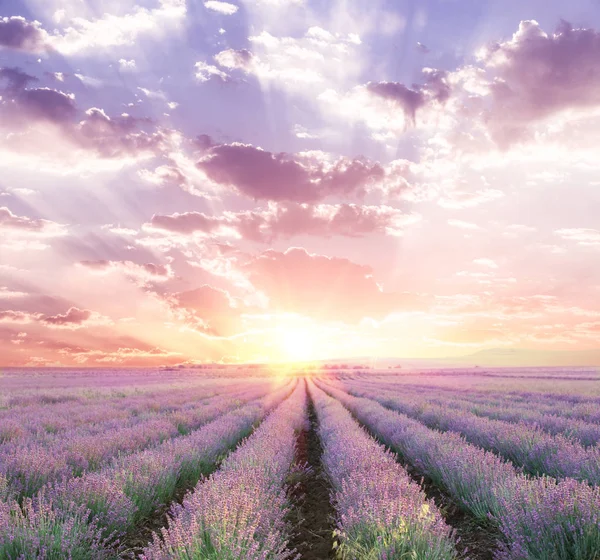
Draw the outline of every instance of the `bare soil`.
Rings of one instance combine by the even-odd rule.
[[[294,506],[289,515],[288,520],[294,531],[289,544],[290,549],[294,548],[299,553],[302,560],[326,560],[335,558],[333,546],[334,510],[330,502],[331,488],[322,465],[322,448],[317,432],[318,423],[312,402],[309,402],[309,429],[299,433],[297,441],[297,464],[305,467],[298,476],[299,479],[292,489],[291,496]]]

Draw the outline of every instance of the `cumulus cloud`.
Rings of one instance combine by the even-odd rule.
[[[226,2],[218,0],[209,0],[204,2],[204,6],[208,9],[219,13],[223,15],[232,15],[236,13],[240,9],[236,5]]]
[[[600,106],[600,33],[590,29],[576,29],[563,20],[553,34],[545,33],[536,21],[521,21],[517,31],[510,40],[492,44],[480,51],[479,57],[489,75],[489,88],[493,104],[488,119],[488,125],[495,140],[503,146],[523,138],[529,124],[564,110]]]
[[[384,171],[380,164],[359,158],[351,159],[343,157],[330,162],[324,153],[318,152],[302,155],[293,155],[285,153],[274,153],[246,144],[234,143],[213,146],[207,149],[197,164],[198,168],[214,183],[235,188],[240,193],[258,200],[305,202],[316,202],[333,195],[358,196],[364,195],[370,185],[384,177]]]
[[[136,159],[158,154],[166,149],[170,142],[170,135],[156,127],[149,119],[140,119],[125,115],[110,117],[100,108],[89,108],[79,120],[74,95],[49,88],[26,88],[27,84],[36,79],[16,69],[5,68],[0,75],[8,84],[0,93],[0,129],[9,133],[0,143],[2,147],[13,152],[51,158],[56,161],[73,158],[78,149],[92,157],[117,160]]]
[[[40,53],[48,48],[48,35],[42,28],[40,22],[36,21],[31,22],[20,16],[13,16],[11,17],[0,17],[0,48],[13,49],[33,53]]]
[[[217,63],[221,66],[228,69],[240,69],[248,72],[251,71],[255,58],[251,51],[247,49],[241,49],[237,50],[233,49],[227,49],[216,54],[214,58]]]
[[[269,298],[269,308],[277,312],[292,312],[311,316],[329,321],[336,320],[355,323],[366,317],[381,319],[396,311],[415,309],[422,304],[421,298],[414,294],[390,292],[386,292],[377,284],[370,267],[356,264],[347,259],[311,254],[301,248],[292,248],[282,253],[274,250],[267,251],[243,265],[243,269],[249,276],[250,281]]]
[[[240,70],[253,75],[259,80],[271,83],[275,86],[296,93],[315,93],[336,83],[348,83],[360,73],[361,65],[355,53],[361,39],[355,34],[334,33],[317,26],[309,27],[303,37],[275,36],[267,31],[248,37],[253,51],[245,49],[238,50],[228,49],[215,55],[215,61],[224,68]]]
[[[154,215],[147,227],[187,235],[197,233],[240,237],[247,240],[262,242],[271,242],[278,238],[288,238],[300,235],[311,235],[323,237],[341,236],[358,237],[373,233],[401,235],[405,227],[420,220],[420,216],[385,206],[362,206],[353,204],[315,205],[291,203],[279,204],[270,203],[268,209],[264,210],[243,212],[225,212],[220,216],[211,216],[198,212],[191,212],[169,215]]]
[[[183,22],[187,13],[185,0],[158,0],[156,7],[150,8],[137,6],[129,13],[122,15],[117,15],[105,13],[99,18],[72,17],[64,20],[62,29],[50,36],[50,43],[54,49],[64,54],[73,55],[93,49],[103,49],[127,45],[133,45],[140,36],[149,35],[161,36],[169,29],[177,26]]]

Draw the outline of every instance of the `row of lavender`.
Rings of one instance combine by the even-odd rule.
[[[137,391],[117,396],[111,395],[78,396],[77,399],[43,404],[13,406],[0,412],[0,444],[34,439],[43,440],[65,431],[113,420],[124,420],[155,413],[168,411],[178,406],[193,402],[199,398],[206,398],[226,391],[228,386],[215,380],[182,388],[170,388],[159,392]]]
[[[589,403],[574,405],[563,402],[553,406],[530,403],[515,403],[510,396],[490,395],[483,397],[475,395],[471,396],[461,393],[456,394],[450,391],[445,391],[427,387],[396,387],[387,385],[381,388],[426,398],[428,403],[445,405],[460,411],[466,411],[479,416],[510,422],[536,426],[550,434],[562,434],[577,441],[586,447],[595,445],[600,442],[600,408],[597,404]]]
[[[434,503],[426,498],[419,485],[413,482],[392,453],[376,442],[352,417],[342,404],[311,384],[310,392],[314,402],[319,424],[318,432],[323,446],[323,463],[333,488],[332,500],[337,513],[335,534],[339,540],[338,549],[342,558],[380,559],[417,558],[421,560],[450,560],[457,557],[453,535]]]
[[[346,405],[351,412],[386,444],[452,497],[455,502],[482,523],[493,523],[498,529],[501,536],[497,558],[501,560],[527,560],[550,559],[595,560],[600,549],[600,489],[569,478],[559,481],[549,477],[529,478],[496,455],[470,444],[458,433],[434,431],[406,415],[387,409],[375,401],[350,395],[334,384],[319,384],[323,389]]]
[[[106,407],[104,415],[107,420],[85,424],[44,439],[27,438],[23,441],[10,442],[0,446],[0,474],[4,475],[16,497],[31,497],[48,482],[69,479],[101,468],[117,456],[121,457],[160,443],[165,440],[186,434],[207,422],[245,402],[255,399],[267,393],[269,386],[262,384],[239,391],[227,391],[223,394],[203,399],[191,394],[192,401],[164,408],[163,412],[125,418],[110,419],[113,409]]]
[[[159,394],[176,390],[187,390],[199,387],[234,384],[235,380],[224,379],[218,375],[210,376],[191,375],[184,377],[173,377],[154,370],[116,370],[112,371],[102,370],[91,373],[85,370],[63,370],[57,375],[22,370],[9,376],[4,369],[0,378],[0,416],[8,409],[29,407],[35,413],[36,408],[69,403],[73,405],[105,399]]]
[[[303,382],[289,400],[282,404],[238,450],[227,459],[220,470],[199,484],[186,498],[181,506],[174,506],[168,526],[157,535],[141,557],[145,560],[223,559],[236,560],[281,560],[298,557],[288,544],[291,527],[285,522],[290,506],[286,498],[285,481],[293,466],[296,432],[306,424],[306,395]],[[341,404],[309,383],[319,423],[318,433],[323,445],[323,463],[334,490],[331,498],[336,511],[336,530],[331,533],[340,558],[367,559],[417,558],[421,560],[451,560],[457,557],[453,535],[434,504],[426,499],[419,486],[411,481],[394,456],[367,434]]]
[[[193,491],[188,494],[182,504],[173,506],[168,524],[146,549],[141,557],[147,560],[157,560],[201,558],[252,560],[283,560],[295,556],[287,547],[290,528],[285,519],[290,507],[285,490],[286,479],[294,464],[297,433],[305,428],[307,420],[307,397],[304,383],[300,382],[290,397],[273,412],[242,446],[227,458],[219,470],[208,478],[201,480]]]
[[[355,378],[346,375],[344,380],[375,384],[380,387],[396,390],[409,391],[413,390],[422,391],[427,391],[445,398],[459,399],[466,402],[490,407],[492,409],[503,409],[507,407],[514,409],[516,413],[525,414],[533,410],[536,414],[555,416],[597,424],[600,424],[600,397],[588,397],[580,395],[549,393],[534,393],[530,392],[481,390],[458,388],[450,388],[438,385],[405,383],[401,377],[388,376],[375,379]]]
[[[433,403],[426,391],[386,390],[376,385],[367,386],[355,383],[342,384],[354,395],[374,399],[385,406],[414,418],[431,428],[459,433],[468,441],[473,444],[498,454],[512,462],[533,476],[548,475],[557,478],[570,478],[600,485],[600,446],[585,447],[579,442],[562,434],[551,435],[538,426],[521,423],[515,423],[478,416],[466,410],[458,410],[445,402],[441,404]]]
[[[179,489],[193,486],[200,477],[213,471],[225,453],[256,426],[265,415],[287,397],[293,388],[289,383],[259,400],[254,400],[237,408],[235,404],[224,405],[221,411],[213,410],[215,419],[187,435],[168,440],[154,447],[129,455],[118,457],[101,470],[47,484],[32,498],[26,498],[20,503],[8,496],[0,504],[0,558],[112,558],[119,552],[121,538],[134,531],[140,522],[154,511],[170,502]]]

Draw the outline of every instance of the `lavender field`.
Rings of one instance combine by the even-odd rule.
[[[598,560],[600,556],[600,375],[593,369],[476,369],[450,370],[266,369],[238,366],[226,368],[165,368],[117,370],[71,369],[4,370],[0,378],[0,560],[59,559],[234,560],[339,559],[355,560]]]

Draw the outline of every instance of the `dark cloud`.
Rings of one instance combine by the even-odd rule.
[[[234,231],[243,239],[260,242],[271,242],[277,238],[289,238],[299,235],[360,237],[372,233],[398,233],[402,226],[418,217],[406,214],[399,210],[384,206],[364,206],[353,204],[325,205],[315,205],[291,203],[270,204],[269,209],[236,213],[229,212],[220,216],[211,216],[198,212],[191,212],[169,215],[154,215],[149,225],[154,228],[186,235],[199,232],[207,234],[217,233],[222,227]]]
[[[146,154],[155,155],[163,152],[169,141],[169,133],[158,128],[149,118],[136,118],[126,115],[111,117],[99,108],[92,108],[86,111],[82,118],[78,118],[79,112],[74,100],[74,96],[51,88],[27,88],[28,83],[36,79],[15,68],[3,68],[0,75],[9,85],[1,90],[0,109],[0,124],[10,132],[19,131],[29,131],[32,135],[31,140],[34,144],[37,140],[35,129],[40,125],[49,124],[56,125],[54,136],[58,135],[58,139],[90,152],[102,158],[113,159],[141,156]],[[19,143],[19,150],[24,151],[27,147]]]
[[[369,82],[366,86],[367,91],[378,97],[395,102],[403,112],[408,122],[414,126],[416,123],[416,115],[418,110],[427,104],[432,102],[445,103],[451,95],[451,88],[447,81],[447,73],[444,71],[429,69],[424,69],[425,83],[422,85],[413,85],[412,89],[401,83],[395,82]]]
[[[6,80],[7,84],[6,88],[8,92],[12,92],[24,89],[30,82],[39,81],[35,77],[30,75],[15,67],[11,68],[9,67],[0,68],[0,80]]]
[[[47,47],[47,35],[42,29],[40,23],[36,21],[30,22],[24,18],[19,16],[13,16],[11,17],[0,17],[0,47],[34,53],[43,52]]]
[[[255,199],[314,203],[333,195],[363,195],[369,185],[383,178],[384,171],[380,164],[359,158],[341,158],[330,164],[317,156],[305,158],[285,153],[274,153],[246,144],[234,143],[214,146],[208,149],[197,165],[210,179],[219,184],[233,187],[241,193]]]

